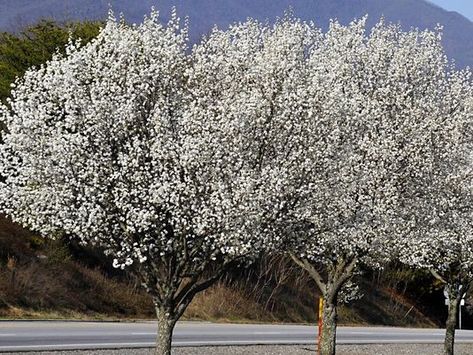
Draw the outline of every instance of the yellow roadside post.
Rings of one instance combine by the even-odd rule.
[[[318,318],[318,354],[320,355],[321,353],[321,339],[322,331],[323,311],[324,301],[323,297],[320,297],[319,299]]]

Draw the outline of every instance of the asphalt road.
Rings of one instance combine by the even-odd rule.
[[[113,348],[150,347],[154,345],[156,334],[156,325],[152,322],[121,323],[115,322],[73,322],[51,321],[0,321],[0,352],[12,352],[37,350],[101,349]],[[315,326],[291,325],[257,325],[235,324],[219,324],[195,322],[182,322],[177,325],[174,335],[173,346],[231,345],[296,344],[314,344],[317,330]],[[372,344],[395,343],[442,343],[445,331],[438,329],[418,329],[379,327],[340,327],[337,336],[337,342],[341,344]],[[462,330],[457,332],[456,340],[460,343],[473,343],[473,331]]]

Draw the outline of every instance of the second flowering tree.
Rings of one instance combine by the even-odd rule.
[[[456,119],[456,113],[446,109],[442,98],[445,92],[446,78],[450,70],[440,43],[440,33],[433,31],[403,31],[397,26],[379,23],[368,34],[363,21],[359,20],[346,27],[333,22],[309,60],[310,78],[307,106],[311,116],[311,130],[316,140],[308,145],[314,149],[307,153],[308,164],[312,167],[310,181],[313,189],[294,211],[294,215],[303,223],[303,227],[293,232],[294,247],[291,254],[294,260],[311,274],[324,296],[321,354],[335,354],[337,306],[343,288],[363,265],[377,267],[394,255],[399,245],[399,237],[404,235],[405,225],[399,221],[399,213],[406,210],[403,199],[414,176],[426,166],[430,153],[429,142],[433,133],[445,123]]]
[[[448,316],[446,322],[446,334],[444,344],[444,355],[454,355],[454,346],[455,330],[462,300],[470,289],[473,281],[473,99],[473,90],[471,82],[471,73],[467,70],[459,72],[452,70],[447,72],[438,90],[437,103],[439,121],[426,143],[423,163],[411,178],[402,195],[403,207],[400,215],[404,232],[398,250],[400,260],[413,267],[429,271],[444,287],[448,303]]]
[[[268,252],[288,253],[292,259],[312,276],[324,299],[321,354],[335,354],[335,346],[338,304],[352,292],[352,278],[359,272],[362,265],[377,267],[394,256],[405,230],[399,211],[405,210],[404,197],[413,178],[420,169],[424,169],[430,153],[428,140],[443,122],[454,119],[454,113],[444,109],[443,95],[447,77],[450,70],[441,46],[439,31],[402,31],[400,27],[379,22],[368,34],[364,18],[345,27],[333,21],[325,34],[316,27],[287,16],[272,26],[264,26],[254,21],[238,24],[225,31],[214,30],[196,51],[194,79],[204,83],[205,91],[196,96],[203,98],[193,109],[206,113],[201,117],[212,118],[210,129],[220,132],[221,142],[232,146],[240,163],[234,167],[243,172],[248,200],[242,200],[240,206],[245,225]]]

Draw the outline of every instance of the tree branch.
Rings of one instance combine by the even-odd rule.
[[[357,263],[357,258],[353,258],[348,264],[344,262],[344,267],[339,271],[341,271],[341,275],[335,280],[334,285],[334,290],[336,294],[341,288],[344,284],[346,282],[353,276],[353,272]]]
[[[431,269],[429,270],[432,275],[438,280],[445,284],[447,284],[447,282],[438,272],[433,269]]]
[[[313,267],[308,260],[298,258],[294,253],[290,252],[289,254],[293,261],[299,266],[308,272],[311,277],[313,278],[317,285],[319,289],[322,293],[325,293],[326,287],[326,285],[321,276],[319,272]]]
[[[191,287],[187,287],[180,292],[176,298],[177,303],[176,312],[177,320],[181,317],[197,293],[198,293],[206,289],[219,280],[223,273],[224,269],[223,267],[220,271],[213,276],[201,282],[192,284]]]

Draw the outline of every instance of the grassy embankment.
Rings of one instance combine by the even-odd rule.
[[[154,317],[151,299],[141,289],[133,277],[110,268],[110,263],[96,251],[84,249],[58,241],[47,241],[0,216],[0,318],[105,319],[145,319]],[[186,313],[185,318],[216,321],[247,322],[284,322],[315,323],[316,292],[310,280],[289,262],[284,260],[261,261],[240,274],[236,271],[208,290],[197,296]],[[398,272],[393,272],[388,276],[384,275],[378,278],[366,277],[361,280],[364,297],[340,309],[340,322],[346,324],[379,324],[419,326],[434,326],[439,320],[438,316],[421,311],[407,294],[408,285],[400,281],[407,276]]]

